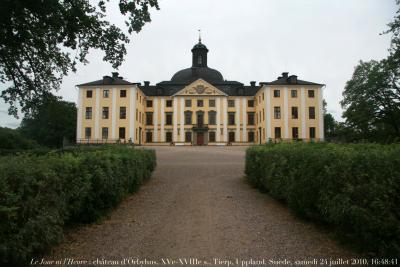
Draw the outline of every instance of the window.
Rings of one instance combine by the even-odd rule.
[[[248,142],[254,142],[255,138],[254,132],[253,131],[249,131],[251,132],[248,132]]]
[[[216,113],[215,111],[210,111],[208,114],[209,118],[208,118],[210,126],[211,125],[216,125]]]
[[[211,142],[215,142],[216,140],[216,133],[212,131],[210,132],[209,133],[209,140],[207,141]]]
[[[275,138],[281,138],[281,127],[275,127]]]
[[[108,139],[108,127],[103,127],[102,130],[102,139]]]
[[[263,121],[265,120],[265,111],[263,107],[262,113]]]
[[[311,127],[310,126],[309,131],[310,138],[315,138],[316,134],[314,133],[316,132],[315,127]]]
[[[185,107],[191,107],[191,100],[190,99],[186,99],[185,102]]]
[[[281,111],[280,107],[274,107],[274,119],[280,119],[281,117]]]
[[[146,112],[146,125],[152,125],[153,123],[153,113],[151,112]]]
[[[199,54],[198,59],[198,64],[202,64],[202,58]]]
[[[152,107],[153,105],[153,101],[151,100],[147,100],[146,103],[146,107]]]
[[[254,125],[254,112],[249,112],[248,114],[247,112],[248,120],[248,125]]]
[[[120,90],[120,96],[121,98],[125,98],[126,96],[126,90]]]
[[[309,119],[315,119],[315,107],[309,107]]]
[[[280,90],[274,90],[274,97],[279,98],[280,96]]]
[[[91,90],[87,90],[86,93],[86,97],[88,98],[92,98],[93,91]]]
[[[215,99],[210,99],[209,102],[209,107],[215,107],[216,103],[215,105]]]
[[[293,98],[297,98],[297,90],[291,90],[291,97]]]
[[[86,127],[85,130],[85,137],[86,139],[90,139],[91,137],[91,127]]]
[[[228,100],[228,107],[235,107],[235,100]]]
[[[192,123],[192,112],[188,111],[186,111],[185,114],[185,125],[191,125]]]
[[[103,90],[103,98],[108,98],[109,96],[109,90]]]
[[[197,106],[199,107],[203,107],[204,103],[203,100],[197,100]]]
[[[264,100],[264,92],[262,95],[262,100]]]
[[[293,127],[292,130],[292,138],[294,139],[298,139],[298,127]]]
[[[172,125],[173,121],[173,113],[166,113],[166,125]]]
[[[192,138],[192,133],[190,131],[186,131],[188,132],[185,132],[185,142],[191,142]]]
[[[314,90],[308,90],[308,97],[310,98],[314,98],[315,92],[314,94]]]
[[[248,107],[254,107],[254,100],[248,100]]]
[[[235,125],[235,113],[233,112],[229,112],[228,115],[228,124],[231,125]]]
[[[229,132],[229,140],[228,138],[229,142],[235,142],[235,132]]]
[[[172,100],[166,100],[166,107],[172,107]]]
[[[151,143],[153,140],[152,136],[152,132],[148,131],[147,133],[146,131],[146,141],[147,143]]]
[[[126,119],[126,107],[120,107],[120,119]]]
[[[104,119],[108,119],[109,117],[109,107],[103,107],[102,110],[102,118]]]
[[[138,109],[136,109],[136,115],[135,113],[136,117],[136,121],[138,121]]]
[[[125,127],[119,127],[119,139],[125,139]]]
[[[172,142],[172,132],[166,132],[165,136],[166,142]]]
[[[92,107],[86,107],[85,118],[87,119],[91,119],[92,117]]]
[[[298,119],[298,107],[292,106],[291,110],[292,112],[292,119]]]

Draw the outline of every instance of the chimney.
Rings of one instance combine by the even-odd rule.
[[[112,82],[112,78],[109,76],[103,76],[103,82],[104,84],[108,84]]]
[[[113,79],[117,79],[119,74],[118,72],[112,72],[112,77]]]
[[[292,84],[296,84],[297,82],[297,76],[295,75],[291,75],[289,78],[289,82]]]
[[[144,81],[144,86],[148,87],[150,85],[150,81]]]
[[[257,86],[256,85],[256,81],[250,81],[250,85],[253,87]]]
[[[288,77],[288,72],[283,72],[282,75],[283,78],[287,79]]]
[[[121,76],[117,77],[122,80],[124,78]]]

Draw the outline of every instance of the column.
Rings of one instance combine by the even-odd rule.
[[[221,114],[220,105],[221,99],[222,98],[218,97],[216,99],[216,122],[217,126],[216,131],[216,142],[220,142],[220,133],[221,135],[220,129],[220,125],[221,121],[220,118]]]
[[[180,97],[180,138],[181,142],[183,142],[185,141],[184,124],[184,97]]]
[[[289,138],[288,120],[289,109],[288,104],[288,89],[286,86],[284,89],[284,105],[283,109],[284,121],[284,135],[283,137],[287,139],[288,138]]]
[[[272,120],[271,111],[271,98],[270,89],[269,87],[265,87],[264,92],[266,101],[265,102],[265,118],[266,126],[265,124],[266,130],[266,139],[268,142],[269,138],[272,138],[271,131],[271,118]],[[262,138],[261,139],[262,141]]]
[[[165,142],[165,131],[164,127],[165,123],[165,98],[163,97],[161,97],[160,101],[161,101],[160,105],[161,105],[160,113],[161,119],[160,136],[160,140],[161,142]]]
[[[301,93],[301,108],[300,106],[301,112],[301,138],[304,139],[306,138],[306,109],[305,92],[305,88],[302,88],[300,89]]]
[[[176,142],[178,141],[177,132],[177,123],[178,117],[177,119],[178,107],[178,101],[177,97],[174,96],[173,99],[173,141]]]
[[[324,138],[324,122],[323,105],[323,87],[322,87],[317,90],[318,91],[318,95],[319,99],[318,98],[319,110],[319,115],[318,113],[319,119],[319,137],[322,141]]]
[[[246,97],[243,97],[242,100],[242,128],[243,126],[242,135],[242,140],[243,142],[247,142],[247,101]]]
[[[117,110],[117,104],[116,106],[117,98],[117,92],[118,94],[117,88],[113,88],[112,91],[112,125],[111,134],[111,138],[116,139],[116,128]]]
[[[130,103],[129,108],[130,106],[129,115],[129,137],[132,141],[134,144],[135,140],[135,121],[136,103],[136,87],[132,87],[131,89],[130,87]]]
[[[153,119],[154,131],[153,140],[154,142],[158,142],[158,99],[156,96],[153,100],[154,105],[153,106]]]
[[[236,109],[235,113],[236,131],[235,136],[235,140],[236,142],[240,142],[240,99],[241,98],[237,97],[235,99],[235,109]]]
[[[82,105],[82,101],[84,90],[78,87],[78,99],[77,116],[77,124],[76,137],[77,139],[81,139],[82,137],[82,109],[83,109]]]
[[[227,97],[224,97],[223,100],[223,140],[224,142],[228,142],[227,123],[227,119],[228,115],[227,108]]]

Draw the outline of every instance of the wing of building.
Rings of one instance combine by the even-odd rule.
[[[126,142],[144,145],[158,144],[175,145],[203,145],[252,144],[265,143],[272,140],[313,139],[323,140],[324,136],[323,128],[323,105],[322,84],[300,80],[294,75],[289,75],[285,72],[273,82],[251,82],[247,85],[237,81],[226,81],[218,70],[207,67],[207,47],[199,41],[192,49],[192,66],[175,73],[170,81],[163,81],[151,86],[148,81],[143,84],[126,81],[116,73],[96,81],[78,85],[79,91],[77,127],[77,143],[103,143]]]

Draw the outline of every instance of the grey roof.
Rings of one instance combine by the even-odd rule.
[[[187,68],[179,71],[172,76],[171,82],[178,83],[190,83],[200,78],[201,78],[209,82],[223,82],[224,80],[222,74],[218,71],[214,69],[207,67],[190,67],[192,68]]]
[[[323,86],[324,84],[317,83],[301,80],[297,79],[297,76],[295,75],[288,76],[288,72],[283,72],[282,75],[275,80],[271,82],[260,82],[261,85],[265,84],[266,85],[314,85]]]
[[[111,85],[130,85],[135,84],[137,83],[132,83],[123,79],[123,77],[118,76],[118,73],[113,71],[112,76],[103,76],[103,79],[90,82],[77,85],[78,86],[92,86]]]

